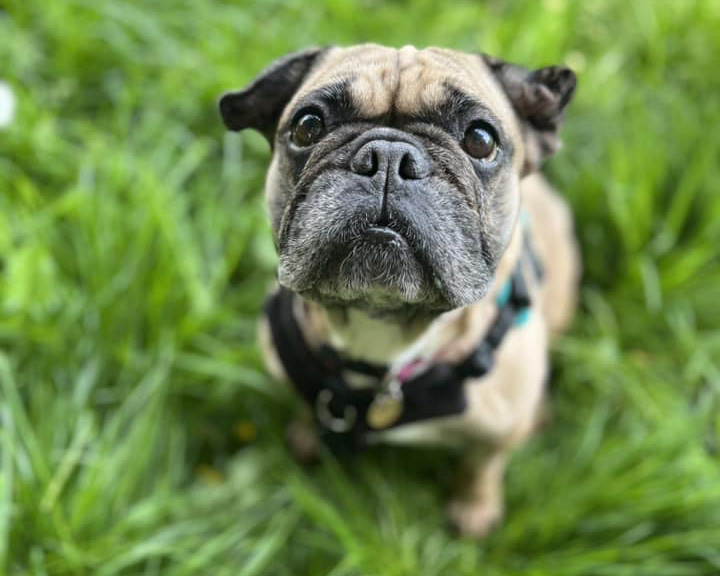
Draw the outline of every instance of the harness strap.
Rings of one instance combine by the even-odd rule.
[[[334,377],[338,372],[339,363],[333,362],[331,358],[312,349],[307,343],[296,319],[293,308],[294,302],[294,294],[290,291],[281,287],[266,300],[264,310],[268,318],[274,346],[285,371],[298,392],[306,402],[313,405],[322,387],[332,386]]]

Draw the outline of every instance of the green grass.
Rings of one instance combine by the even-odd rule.
[[[585,2],[518,0],[512,2],[365,0],[204,2],[107,0],[3,0],[0,4],[0,77],[12,85],[20,102],[16,123],[0,135],[0,573],[48,575],[432,575],[667,576],[720,574],[720,74],[720,3],[714,0]],[[382,449],[344,463],[329,459],[310,471],[295,465],[284,447],[283,426],[292,408],[291,396],[264,376],[254,340],[255,318],[276,262],[260,191],[269,153],[260,136],[225,134],[214,105],[224,89],[240,87],[276,56],[307,45],[367,41],[488,51],[530,65],[566,62],[578,70],[581,84],[564,130],[565,148],[548,166],[548,174],[573,205],[585,261],[581,310],[571,333],[555,345],[551,425],[514,457],[508,475],[508,520],[484,543],[459,540],[448,531],[442,510],[452,471],[444,453]]]

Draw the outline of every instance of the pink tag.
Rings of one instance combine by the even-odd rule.
[[[419,367],[426,363],[421,359],[416,359],[403,366],[400,370],[396,375],[395,379],[401,383],[401,384],[408,380],[411,376],[417,372]]]

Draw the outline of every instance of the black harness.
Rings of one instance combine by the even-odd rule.
[[[289,379],[301,397],[312,407],[317,426],[325,442],[333,450],[361,449],[366,445],[367,432],[392,428],[414,422],[462,413],[466,407],[464,384],[468,378],[478,379],[492,370],[496,350],[509,330],[528,321],[531,301],[527,283],[523,271],[523,262],[529,258],[531,268],[538,277],[542,275],[541,265],[531,249],[526,235],[525,252],[514,271],[497,296],[498,312],[484,338],[467,356],[457,363],[437,362],[406,378],[390,374],[387,367],[343,358],[331,347],[312,348],[305,339],[293,310],[296,294],[282,287],[268,298],[265,308],[275,349]],[[345,375],[347,371],[362,374],[376,382],[375,386],[359,388],[349,386]]]

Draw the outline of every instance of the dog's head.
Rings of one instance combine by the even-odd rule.
[[[550,67],[530,71],[488,56],[434,48],[419,50],[408,46],[398,50],[372,44],[345,48],[312,49],[279,59],[244,90],[223,95],[219,109],[229,130],[256,129],[266,136],[275,150],[265,186],[272,225],[280,257],[279,280],[282,285],[324,304],[359,307],[374,313],[438,312],[471,304],[483,297],[512,234],[518,214],[520,179],[560,146],[556,131],[575,86],[575,75],[568,68]]]

